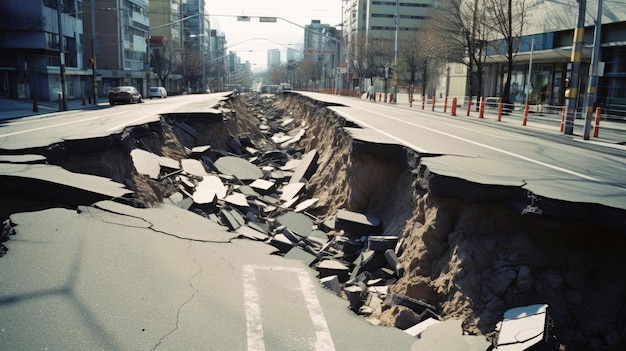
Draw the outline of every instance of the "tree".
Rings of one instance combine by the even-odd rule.
[[[166,45],[161,46],[157,47],[153,47],[152,54],[151,63],[153,71],[157,74],[160,82],[160,86],[165,86],[165,82],[172,70],[174,57],[175,56],[173,52],[170,48],[170,44],[166,42]]]
[[[451,59],[453,56],[449,46],[443,45],[444,41],[440,32],[433,28],[428,21],[426,25],[409,32],[404,32],[400,39],[399,49],[402,61],[400,62],[403,74],[404,80],[408,86],[409,94],[413,95],[414,86],[421,83],[422,87],[422,94],[426,94],[430,76],[438,74],[441,65],[442,59]],[[454,61],[461,61],[458,57]]]
[[[466,65],[468,69],[468,86],[467,91],[469,96],[482,96],[482,80],[487,51],[487,44],[491,37],[491,33],[487,24],[486,10],[482,5],[483,1],[475,0],[442,0],[434,12],[433,17],[429,22],[429,26],[436,30],[441,38],[441,43],[452,60]]]
[[[525,0],[485,0],[485,5],[487,9],[489,17],[490,29],[494,31],[501,39],[494,41],[492,48],[506,58],[507,64],[506,78],[504,82],[501,96],[503,103],[507,104],[512,102],[510,95],[511,78],[515,59],[519,51],[521,39],[528,11],[528,7]]]
[[[390,46],[385,47],[382,40],[369,38],[366,33],[362,33],[353,40],[349,42],[347,49],[347,55],[350,59],[351,67],[360,79],[367,78],[381,77],[380,66],[385,64],[385,57],[384,50],[389,50]],[[393,59],[389,60],[389,59],[393,54],[393,48],[391,48],[391,52],[387,54],[386,60],[393,63]]]

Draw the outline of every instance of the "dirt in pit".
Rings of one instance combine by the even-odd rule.
[[[299,144],[307,151],[315,149],[319,152],[319,169],[307,185],[307,193],[319,199],[317,208],[310,212],[320,218],[328,218],[342,208],[374,215],[382,220],[385,235],[395,235],[404,238],[399,258],[407,273],[389,289],[393,292],[422,300],[438,307],[443,318],[463,320],[464,331],[471,334],[490,335],[506,309],[534,303],[548,303],[554,320],[558,338],[570,350],[626,350],[626,282],[623,278],[626,265],[626,240],[618,234],[599,229],[587,223],[560,223],[537,217],[524,216],[497,203],[469,204],[457,199],[433,196],[419,186],[424,182],[411,167],[385,158],[353,150],[353,140],[343,128],[345,121],[316,101],[296,96],[243,95],[227,103],[223,123],[218,124],[192,119],[185,122],[201,133],[196,141],[167,117],[155,131],[148,127],[140,137],[126,135],[122,144],[103,152],[68,156],[54,162],[71,171],[103,176],[125,184],[135,192],[137,206],[154,207],[179,189],[173,177],[155,181],[135,172],[129,153],[135,147],[178,160],[187,157],[188,150],[198,145],[210,145],[215,149],[226,149],[230,137],[248,138],[260,149],[271,141],[259,130],[260,118],[263,114],[288,115],[295,119],[294,125],[306,127],[306,134]],[[411,311],[395,306],[369,318],[372,323],[404,328]]]

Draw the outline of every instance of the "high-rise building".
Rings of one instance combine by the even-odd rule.
[[[101,78],[100,91],[98,95],[103,96],[112,88],[119,85],[133,85],[141,92],[147,92],[148,83],[146,79],[150,70],[148,55],[149,9],[148,2],[143,0],[98,0],[94,9],[96,40],[95,46],[96,52],[97,73]],[[91,1],[83,2],[85,30],[85,38],[92,38],[91,11]]]
[[[272,68],[271,67],[280,65],[280,50],[278,49],[269,49],[267,52],[267,62],[268,68]]]
[[[434,7],[435,0],[403,0],[398,2],[394,1],[360,0],[346,0],[343,16],[344,37],[347,42],[354,41],[358,36],[363,35],[373,39],[387,39],[394,38],[396,29],[396,11],[399,15],[399,21],[398,23],[399,31],[411,31],[421,28],[425,20],[429,18]]]

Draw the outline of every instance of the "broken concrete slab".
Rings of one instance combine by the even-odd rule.
[[[284,209],[288,209],[293,207],[299,200],[299,196],[297,196],[283,203],[280,207]]]
[[[336,295],[341,296],[341,285],[339,281],[338,276],[334,275],[330,276],[324,277],[320,279],[320,283],[326,288],[334,292]]]
[[[362,269],[369,272],[373,272],[385,266],[386,262],[385,258],[384,253],[379,252],[371,250],[367,250],[361,254],[362,257],[360,265]]]
[[[183,159],[180,161],[182,169],[186,173],[195,176],[201,177],[209,175],[205,167],[202,162],[194,159]]]
[[[466,351],[483,351],[488,349],[491,345],[484,336],[477,336],[463,335],[462,324],[462,320],[447,320],[432,325],[427,328],[421,333],[421,337],[411,347],[411,351],[426,350]]]
[[[220,173],[231,175],[242,181],[253,181],[263,177],[263,172],[256,166],[243,158],[231,156],[224,156],[217,159],[214,164]]]
[[[258,198],[262,196],[248,185],[243,185],[241,186],[235,188],[235,189],[248,197],[253,197]]]
[[[292,212],[288,212],[275,218],[279,225],[284,226],[293,232],[299,235],[304,236],[308,236],[312,233],[313,229],[313,222],[306,215],[299,213]]]
[[[242,208],[248,207],[250,205],[249,204],[245,195],[241,193],[237,192],[233,192],[232,194],[228,195],[224,198],[224,201],[229,204],[235,206]]]
[[[204,155],[209,151],[211,150],[211,146],[209,145],[203,145],[201,146],[197,146],[192,148],[189,153],[190,157],[197,159]]]
[[[115,182],[107,178],[91,175],[70,172],[58,166],[43,164],[20,164],[0,163],[0,180],[3,185],[0,189],[0,194],[45,201],[48,202],[52,201],[72,206],[84,204],[89,204],[106,199],[124,199],[130,196],[133,192],[120,183]]]
[[[232,209],[222,208],[220,211],[221,219],[222,223],[226,226],[232,231],[236,230],[245,224],[245,220],[243,216],[236,209]]]
[[[312,208],[319,200],[319,198],[312,198],[303,201],[297,205],[296,206],[294,210],[296,213],[305,211],[308,209]]]
[[[276,183],[273,181],[271,181],[263,179],[257,179],[248,185],[256,191],[262,194],[267,194],[275,192],[276,188]]]
[[[263,233],[258,230],[254,229],[248,225],[242,225],[235,230],[236,232],[246,238],[253,240],[260,241],[264,241],[268,239],[269,239],[269,235]]]
[[[130,153],[134,165],[137,172],[141,174],[146,175],[152,179],[158,179],[160,174],[161,168],[159,162],[159,156],[157,155],[141,149],[133,149]]]
[[[294,243],[287,238],[284,234],[276,234],[270,241],[270,245],[274,246],[275,247],[282,253],[286,253],[290,250],[295,246],[295,243]]]
[[[314,149],[305,154],[298,166],[294,171],[294,173],[291,177],[289,182],[292,183],[301,182],[303,179],[307,181],[311,179],[311,177],[316,171],[318,166],[317,162],[319,157],[318,151]]]
[[[404,330],[407,334],[417,337],[421,335],[424,330],[433,325],[442,322],[438,320],[433,318],[428,318],[424,320],[423,320],[414,326]]]
[[[336,230],[343,230],[350,236],[355,236],[359,237],[365,235],[380,234],[382,230],[381,221],[377,218],[373,216],[365,214],[349,211],[341,208],[337,213],[334,226]]]
[[[0,155],[0,163],[12,163],[33,164],[44,164],[47,159],[44,155],[28,154],[22,155]]]
[[[196,192],[213,192],[218,199],[224,199],[227,193],[227,189],[220,178],[214,175],[207,175],[202,177],[202,179],[196,187]]]
[[[398,241],[398,237],[394,236],[368,236],[368,249],[375,251],[384,252],[389,249],[394,249],[396,246]]]
[[[170,170],[177,170],[181,169],[180,162],[171,158],[163,156],[159,156],[159,158],[158,162],[161,167]]]
[[[286,171],[295,171],[298,167],[301,162],[301,160],[299,159],[289,159],[284,165],[280,167],[281,170]]]
[[[350,308],[353,310],[357,310],[364,304],[364,300],[362,296],[363,292],[363,288],[358,285],[352,285],[344,287],[344,292],[349,300]]]
[[[304,250],[299,248],[298,246],[295,246],[287,252],[284,256],[285,258],[294,260],[298,260],[303,262],[308,266],[309,266],[313,263],[315,259],[315,255],[312,254]]]
[[[384,252],[384,255],[387,263],[391,269],[395,272],[398,277],[402,277],[403,275],[404,270],[400,264],[399,266],[397,255],[396,255],[394,250],[393,249],[389,249]]]
[[[306,184],[302,182],[293,182],[295,183],[290,183],[286,185],[281,188],[282,193],[280,197],[281,202],[282,201],[288,201],[299,195],[301,195],[305,190],[305,188]]]
[[[316,267],[320,275],[320,278],[331,276],[337,276],[340,282],[346,282],[348,279],[349,267],[337,260],[333,259],[324,259],[317,264]]]
[[[420,314],[428,309],[432,311],[437,311],[436,307],[423,301],[419,300],[406,296],[393,293],[386,296],[385,303],[387,306],[400,305],[408,308],[414,311],[415,313]]]

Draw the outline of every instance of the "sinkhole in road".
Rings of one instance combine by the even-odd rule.
[[[318,169],[306,184],[307,195],[318,200],[310,214],[323,221],[343,209],[375,216],[381,221],[383,235],[399,237],[398,258],[405,274],[388,287],[391,293],[418,299],[436,307],[442,319],[462,319],[464,331],[470,334],[492,336],[497,323],[508,308],[544,302],[549,305],[559,340],[570,349],[621,349],[626,341],[626,281],[616,278],[626,266],[625,240],[618,234],[589,223],[578,221],[563,222],[538,215],[525,215],[505,201],[468,202],[461,196],[440,196],[429,191],[429,183],[439,180],[419,162],[424,157],[437,157],[418,153],[401,146],[372,144],[352,138],[350,129],[360,127],[330,110],[327,104],[296,94],[278,95],[242,94],[224,102],[216,119],[216,112],[192,116],[164,115],[158,123],[131,128],[105,147],[79,148],[82,152],[58,146],[42,151],[50,162],[73,172],[102,176],[124,184],[134,191],[133,203],[140,207],[154,207],[179,190],[181,185],[175,176],[151,178],[136,171],[130,153],[137,148],[175,160],[186,159],[194,147],[208,145],[224,156],[240,145],[231,143],[234,137],[256,147],[273,142],[268,136],[272,127],[260,122],[287,117],[291,122],[278,128],[288,132],[296,128],[305,130],[295,147],[302,153],[317,149]],[[372,323],[407,329],[421,317],[407,307],[395,305],[377,310],[367,317]],[[468,192],[492,191],[459,179],[446,179],[441,185]],[[17,210],[28,210],[28,204],[21,204]],[[32,210],[47,206],[39,202]]]

